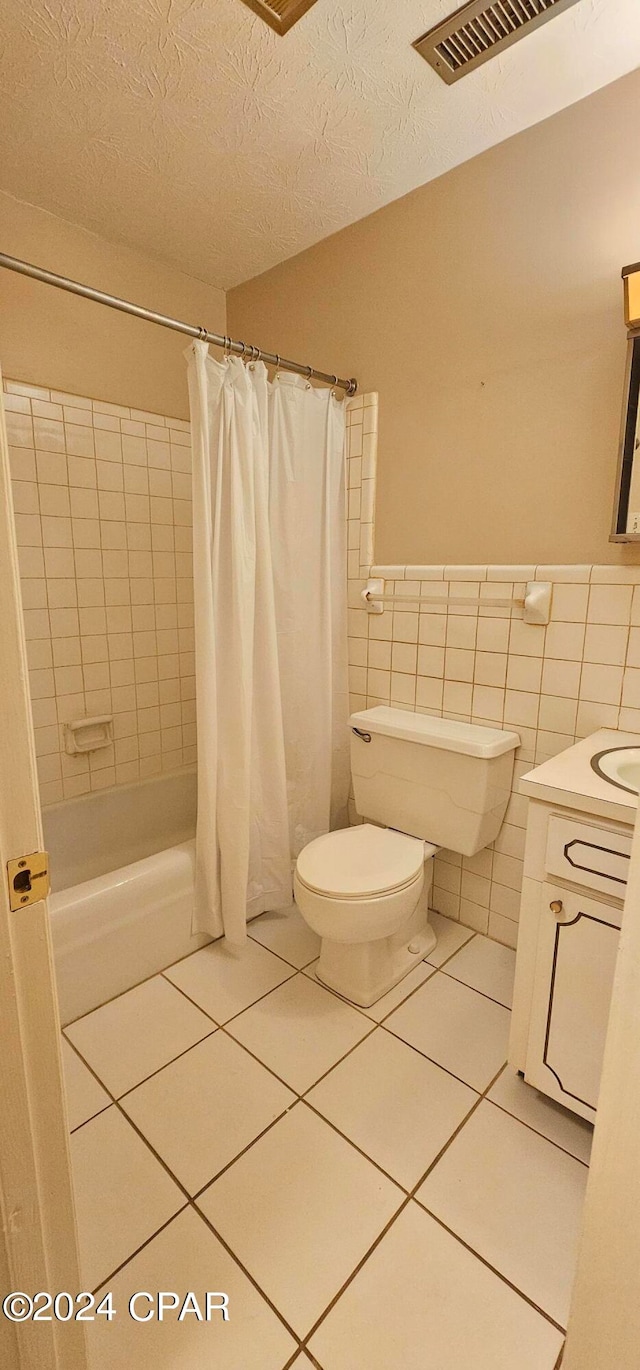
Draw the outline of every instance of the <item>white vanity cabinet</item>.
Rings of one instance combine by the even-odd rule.
[[[595,1117],[620,931],[637,801],[634,795],[614,795],[608,804],[600,788],[606,783],[595,776],[583,775],[581,786],[569,790],[561,756],[531,772],[522,782],[522,790],[530,796],[509,1060],[529,1084],[592,1122]],[[562,754],[572,759],[588,754],[590,741],[595,755],[600,733]],[[549,783],[559,772],[562,784]]]

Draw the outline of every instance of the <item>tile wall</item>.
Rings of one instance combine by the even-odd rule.
[[[516,942],[528,801],[517,793],[518,778],[529,769],[602,726],[640,732],[640,567],[573,565],[393,566],[367,565],[375,482],[376,407],[367,396],[357,409],[352,401],[348,415],[350,508],[349,615],[350,688],[352,709],[383,703],[465,721],[512,728],[522,737],[514,768],[514,789],[501,832],[492,847],[469,859],[444,850],[435,860],[432,906],[442,913],[512,946]],[[456,607],[455,598],[522,598],[526,581],[535,578],[554,584],[550,625],[525,625],[521,608]],[[392,605],[380,616],[369,614],[359,598],[368,574],[385,577],[387,592],[407,595],[407,610]],[[412,592],[455,601],[418,608],[410,603]],[[364,439],[365,423],[370,435],[366,478],[355,454]],[[364,542],[357,541],[355,525],[364,507]]]
[[[41,795],[43,805],[194,764],[196,760],[192,553],[191,463],[189,425],[179,420],[5,380],[3,395],[8,436]],[[88,756],[69,756],[64,749],[64,723],[80,717],[113,713],[114,744]]]

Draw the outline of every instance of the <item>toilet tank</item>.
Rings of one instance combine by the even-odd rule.
[[[381,706],[351,715],[351,766],[356,808],[362,817],[469,856],[488,845],[498,835],[510,796],[514,754],[521,741],[517,733]]]

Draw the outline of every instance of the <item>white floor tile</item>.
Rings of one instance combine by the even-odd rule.
[[[401,1191],[301,1102],[209,1188],[197,1201],[221,1236],[297,1333],[305,1336],[403,1200]]]
[[[190,1194],[194,1194],[206,1184],[266,1127],[290,1106],[295,1096],[246,1052],[222,1032],[216,1032],[126,1096],[121,1105]]]
[[[112,1106],[72,1134],[70,1141],[83,1288],[91,1290],[99,1284],[184,1205],[184,1196],[117,1108]]]
[[[70,1130],[75,1129],[110,1105],[111,1101],[106,1092],[79,1058],[76,1053],[63,1038],[62,1043],[62,1054],[67,1110]]]
[[[295,967],[300,969],[318,957],[320,949],[320,939],[305,922],[295,903],[291,907],[265,913],[248,925],[248,930],[251,937]]]
[[[164,974],[218,1023],[222,1024],[245,1009],[263,995],[294,974],[293,968],[250,938],[245,947],[237,952],[231,949],[221,940],[211,944],[169,968]]]
[[[304,975],[299,975],[275,990],[229,1024],[228,1031],[294,1089],[301,1094],[313,1084],[372,1029],[372,1023],[361,1013]]]
[[[413,1188],[476,1101],[479,1095],[382,1029],[378,1029],[308,1094],[308,1101],[407,1190]]]
[[[420,1188],[416,1198],[557,1322],[566,1327],[580,1230],[583,1200],[588,1172],[586,1167],[489,1102],[482,1103]]]
[[[376,1022],[380,1022],[402,1002],[431,975],[435,972],[435,968],[424,961],[412,969],[401,981],[372,1005],[361,1011]]]
[[[559,1332],[415,1204],[411,1202],[397,1219],[310,1341],[309,1350],[327,1370],[440,1370],[553,1370],[563,1340]]]
[[[67,1035],[114,1096],[118,1097],[215,1030],[215,1024],[161,976],[156,976],[87,1015],[66,1029]]]
[[[585,1163],[589,1164],[593,1135],[593,1126],[526,1083],[509,1065],[489,1091],[488,1097],[507,1111]]]
[[[433,910],[429,911],[429,920],[437,936],[437,944],[426,960],[431,964],[438,967],[463,945],[475,936],[473,930],[439,914]]]
[[[151,1367],[155,1370],[238,1370],[281,1370],[295,1350],[295,1341],[200,1217],[191,1209],[181,1214],[143,1249],[109,1284],[118,1316],[109,1324],[100,1318],[88,1326],[90,1370],[131,1370],[135,1367]],[[215,1313],[210,1322],[199,1323],[192,1315],[179,1324],[176,1313],[166,1313],[163,1322],[136,1323],[127,1313],[130,1295],[140,1290],[152,1292],[165,1289],[183,1295],[191,1289],[204,1309],[206,1291],[221,1291],[228,1295],[229,1320],[225,1322]],[[141,1315],[149,1310],[150,1304],[143,1299],[135,1304]]]
[[[478,935],[453,956],[445,968],[445,973],[499,1002],[510,1009],[512,1004],[516,953],[510,948],[483,936]]]
[[[384,1026],[481,1093],[487,1087],[507,1058],[509,1022],[510,1014],[506,1009],[440,972],[432,978],[386,1020]]]

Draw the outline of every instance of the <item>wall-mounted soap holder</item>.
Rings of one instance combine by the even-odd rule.
[[[65,725],[65,749],[68,755],[73,755],[89,753],[110,745],[113,740],[113,715],[105,715],[76,720],[69,722]]]

